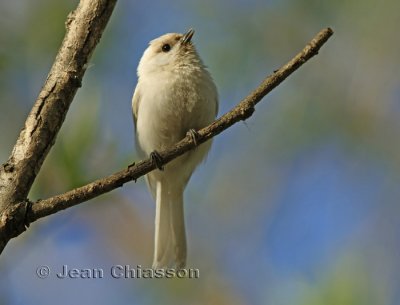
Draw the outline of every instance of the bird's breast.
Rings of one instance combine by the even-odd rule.
[[[155,149],[159,150],[170,146],[183,138],[188,130],[192,128],[198,129],[207,125],[214,119],[215,115],[216,90],[212,90],[216,86],[210,86],[206,80],[188,75],[184,77],[171,73],[159,75],[140,80],[141,99],[138,111],[137,129],[139,144],[146,153],[149,153]]]

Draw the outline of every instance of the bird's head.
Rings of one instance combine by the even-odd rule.
[[[201,63],[194,46],[192,42],[192,38],[195,30],[191,29],[184,34],[174,33],[169,33],[161,36],[155,39],[150,42],[141,59],[138,68],[138,73],[139,77],[144,74],[166,70],[172,70],[191,63]]]

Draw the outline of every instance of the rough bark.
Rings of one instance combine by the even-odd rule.
[[[25,202],[32,185],[50,149],[54,144],[58,133],[77,90],[80,86],[89,60],[95,48],[110,17],[117,0],[81,0],[76,9],[69,14],[66,23],[66,33],[61,46],[43,87],[29,115],[7,162],[0,167],[0,205],[1,223],[13,223],[7,220],[12,215],[16,216],[11,211],[19,211],[18,204]],[[16,234],[22,227],[19,223],[17,227],[7,226],[9,233],[5,236],[1,232],[0,249],[4,247],[8,238]]]

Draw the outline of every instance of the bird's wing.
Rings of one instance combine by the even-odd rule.
[[[136,131],[136,126],[138,115],[139,106],[140,102],[140,94],[139,83],[138,83],[135,89],[134,94],[132,100],[132,109],[133,117],[135,128]]]

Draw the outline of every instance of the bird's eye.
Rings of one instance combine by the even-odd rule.
[[[165,52],[169,52],[171,50],[171,46],[168,44],[164,44],[162,47],[162,51]]]

